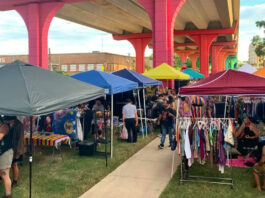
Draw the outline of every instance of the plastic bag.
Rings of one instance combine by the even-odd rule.
[[[128,132],[125,126],[124,125],[121,133],[120,138],[126,140],[128,139]]]

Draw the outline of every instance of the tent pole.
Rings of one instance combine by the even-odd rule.
[[[225,105],[224,114],[224,118],[226,118],[227,104],[228,95],[227,97],[226,95],[225,100]]]
[[[111,158],[113,158],[113,107],[114,105],[113,104],[113,99],[114,101],[113,96],[113,94],[111,94]]]
[[[177,99],[178,97],[177,102],[176,111],[177,109],[176,116],[176,129],[177,131],[179,116],[179,111],[180,99],[178,94]],[[174,169],[175,158],[175,154],[177,147],[176,148],[173,152],[172,155],[172,161],[171,174],[171,178],[173,177]],[[176,131],[175,132],[176,134]]]
[[[106,96],[105,94],[104,103],[104,124],[105,138],[105,154],[106,168],[108,165],[108,161],[107,156],[108,158],[107,153],[107,143],[108,139],[107,136],[108,138],[107,134],[107,130],[106,117]]]
[[[142,115],[141,106],[140,98],[139,89],[137,89],[138,100],[139,104],[140,114],[141,120],[140,118],[141,123],[141,127],[143,136],[144,139],[144,131],[143,126],[143,122],[142,117],[143,119]]]
[[[32,157],[33,159],[32,154],[33,147],[32,142],[33,130],[32,126],[33,122],[33,118],[34,117],[30,116],[30,148],[29,153],[30,151],[29,156],[29,198],[33,197],[32,196]]]
[[[148,130],[147,121],[146,110],[146,106],[145,93],[145,88],[143,88],[143,96],[144,110],[145,123],[146,137],[148,134]]]

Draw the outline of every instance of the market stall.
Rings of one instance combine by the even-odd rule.
[[[57,73],[46,70],[36,66],[19,61],[15,61],[0,68],[0,89],[2,94],[0,96],[0,115],[17,116],[31,116],[30,123],[30,137],[29,174],[30,181],[29,182],[29,197],[31,198],[32,178],[32,163],[33,159],[32,154],[32,138],[33,134],[32,125],[32,116],[37,115],[46,115],[62,109],[69,108],[89,101],[95,99],[104,95],[104,89],[75,80]]]
[[[263,67],[263,68],[253,73],[253,74],[258,76],[265,77],[265,67]]]
[[[181,96],[191,96],[196,95],[203,96],[247,96],[251,95],[258,96],[265,96],[265,78],[264,78],[243,72],[232,70],[227,70],[215,74],[211,76],[192,85],[180,88],[180,92],[179,92]],[[226,154],[225,150],[230,152],[230,148],[233,144],[233,138],[227,139],[224,133],[219,131],[218,135],[219,141],[219,153],[216,154],[221,156],[220,151],[223,151],[222,156],[223,157],[219,156],[220,158],[218,162],[219,169],[223,174],[224,168],[227,164],[227,160],[229,157],[229,153]],[[231,185],[229,186],[233,187],[233,177],[227,178],[222,178],[206,176],[189,176],[187,180],[181,173],[180,183],[185,182],[198,182]],[[195,120],[199,119],[201,123],[206,122],[210,122],[210,127],[212,124],[223,125],[229,123],[227,130],[231,127],[231,118],[220,118],[216,119],[198,118],[191,118]],[[177,117],[177,124],[180,120],[187,119]],[[212,182],[204,180],[211,179],[217,180]],[[210,133],[208,134],[211,140],[211,129],[209,129]],[[232,167],[232,160],[228,165]],[[225,144],[230,147],[224,148]],[[190,155],[186,158],[189,160],[191,156]],[[227,143],[227,141],[232,141],[228,144],[226,144]],[[173,156],[176,155],[174,151]],[[183,168],[181,165],[181,170]],[[229,137],[233,137],[232,135]]]
[[[163,82],[164,82],[168,80],[172,80],[176,79],[183,80],[189,80],[190,78],[190,76],[182,72],[177,70],[173,67],[168,65],[169,64],[164,63],[148,71],[143,74],[144,75],[151,78],[159,80],[163,80]],[[164,85],[167,86],[167,83]]]
[[[189,75],[191,80],[197,79],[201,79],[205,78],[205,76],[199,72],[194,70],[190,68],[183,70],[182,72],[188,75]]]
[[[138,88],[138,84],[134,82],[118,76],[104,72],[100,71],[93,70],[85,72],[84,72],[70,76],[73,78],[89,84],[90,84],[104,88],[106,94],[111,95],[111,146],[111,159],[113,156],[113,104],[114,100],[113,99],[113,95],[116,94],[132,90]]]
[[[113,72],[113,74],[127,79],[135,82],[138,83],[138,87],[142,89],[143,91],[143,95],[144,113],[145,126],[146,136],[147,134],[147,124],[146,109],[145,92],[145,88],[148,87],[153,86],[162,85],[162,82],[148,77],[133,71],[126,69],[122,69],[124,70],[118,70],[120,71]],[[139,89],[138,91],[138,97],[139,95]],[[140,97],[139,99],[139,105],[140,103]],[[141,108],[141,105],[140,106]]]
[[[249,64],[245,64],[241,66],[238,70],[238,71],[245,72],[251,74],[252,74],[258,70]]]

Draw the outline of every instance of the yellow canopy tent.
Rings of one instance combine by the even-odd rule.
[[[179,71],[165,63],[162,64],[158,66],[153,69],[152,69],[147,72],[146,72],[142,74],[144,75],[151,78],[156,79],[161,79],[166,80],[171,79],[188,80],[190,79],[190,76],[180,71]]]
[[[265,77],[265,67],[261,69],[253,73],[253,74],[258,76]]]

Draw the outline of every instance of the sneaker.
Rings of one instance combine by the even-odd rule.
[[[12,196],[10,195],[5,195],[1,198],[12,198]]]
[[[159,149],[164,149],[164,147],[161,143],[159,146],[158,144]]]
[[[13,180],[12,183],[12,188],[16,187],[17,185],[18,187],[18,182]]]

